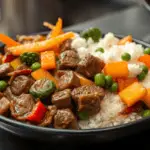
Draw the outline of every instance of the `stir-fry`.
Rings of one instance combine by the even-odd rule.
[[[121,39],[115,37],[113,33],[108,33],[103,38],[100,29],[96,28],[91,28],[79,33],[63,31],[63,22],[61,18],[58,18],[55,26],[45,21],[43,25],[51,30],[47,35],[32,35],[28,36],[22,35],[17,35],[17,41],[3,34],[0,34],[0,41],[4,44],[4,48],[0,55],[0,115],[2,115],[22,122],[39,126],[67,129],[80,129],[99,128],[113,126],[130,122],[135,121],[144,117],[150,116],[150,70],[150,48],[146,47],[146,48],[134,42],[131,35],[126,36]]]

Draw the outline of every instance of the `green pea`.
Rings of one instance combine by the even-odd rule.
[[[110,88],[110,91],[113,92],[117,92],[118,88],[118,85],[115,81]]]
[[[36,62],[32,64],[31,69],[34,71],[40,68],[41,66],[42,65],[38,62]]]
[[[123,53],[125,54],[122,54],[121,58],[123,59],[121,60],[128,61],[131,59],[131,55],[128,53]]]
[[[144,54],[146,54],[150,55],[150,48],[146,48],[144,51]]]
[[[146,75],[146,74],[143,70],[137,77],[139,81],[141,81],[145,79]]]
[[[5,90],[7,86],[7,82],[3,80],[0,80],[0,91],[1,91]]]
[[[94,51],[96,52],[100,52],[104,53],[104,49],[102,48],[98,48]]]
[[[99,73],[95,75],[94,79],[95,83],[97,86],[101,86],[101,87],[105,86],[105,75],[101,73]]]
[[[150,116],[150,110],[144,110],[142,114],[143,117],[147,117]]]
[[[79,119],[83,120],[87,120],[89,117],[88,113],[84,111],[85,112],[78,112]]]
[[[113,82],[112,76],[108,75],[106,76],[105,77],[106,86],[108,87],[111,86]]]
[[[145,65],[142,66],[142,71],[146,73],[147,75],[148,71],[148,67]]]

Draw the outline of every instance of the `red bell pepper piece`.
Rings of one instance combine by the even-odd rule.
[[[47,110],[47,109],[41,101],[38,101],[34,107],[32,111],[27,118],[27,120],[37,124],[41,122],[41,121],[44,117]]]
[[[14,76],[21,75],[30,75],[32,71],[31,69],[23,69],[21,70],[16,70],[7,74],[9,76],[13,76],[16,75]]]
[[[141,102],[139,102],[134,105],[130,107],[125,108],[121,113],[122,114],[126,114],[124,115],[129,114],[135,112],[140,112],[142,110],[142,106],[143,106]]]
[[[3,57],[2,62],[3,60],[3,64],[4,63],[10,62],[17,57],[14,56],[10,53],[6,53]]]

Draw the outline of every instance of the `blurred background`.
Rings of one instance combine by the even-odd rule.
[[[5,33],[9,35],[21,34],[25,34],[43,31],[48,30],[42,26],[44,20],[53,23],[53,25],[56,21],[58,17],[62,17],[64,21],[64,27],[68,27],[72,25],[82,23],[89,20],[99,18],[106,16],[111,15],[115,12],[116,13],[130,8],[138,5],[139,7],[143,7],[148,10],[148,4],[149,0],[0,0],[0,32]],[[127,17],[131,17],[129,16],[124,16]]]

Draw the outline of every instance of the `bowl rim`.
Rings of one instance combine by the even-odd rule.
[[[148,122],[150,121],[150,117],[147,117],[140,119],[139,120],[127,123],[114,126],[110,127],[97,128],[87,129],[76,130],[68,129],[57,129],[49,127],[43,127],[30,124],[29,124],[8,118],[4,116],[0,115],[0,123],[4,123],[10,125],[11,125],[18,128],[22,128],[22,127],[29,130],[41,132],[49,132],[53,134],[61,134],[59,133],[68,134],[81,134],[79,135],[87,134],[103,132],[108,131],[113,131],[119,129],[121,129],[129,127],[136,126],[136,125],[141,123]],[[135,38],[133,38],[134,42],[143,46],[144,47],[150,47],[150,44],[147,43],[141,40],[139,40]],[[43,31],[45,32],[40,32],[29,34],[25,34],[28,35],[34,35],[38,34],[43,35],[48,33],[50,31]],[[125,36],[126,35],[120,35],[113,33],[116,37],[121,38]],[[73,30],[73,32],[79,33],[81,31]],[[0,47],[5,46],[2,44],[0,44]],[[103,37],[105,34],[104,32]],[[12,37],[15,39],[13,36]],[[1,129],[1,124],[0,127]],[[66,29],[65,31],[67,31]]]

